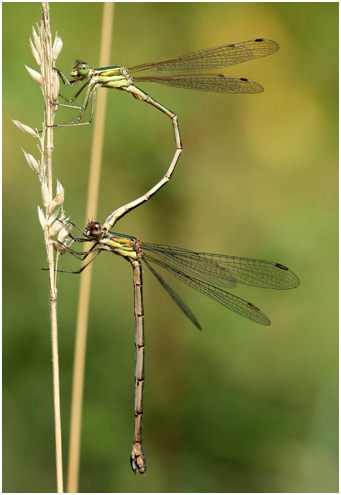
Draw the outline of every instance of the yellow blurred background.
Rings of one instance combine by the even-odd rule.
[[[168,277],[167,281],[186,300],[205,330],[199,334],[149,273],[144,273],[146,344],[144,443],[148,465],[147,476],[134,477],[128,463],[133,438],[134,336],[132,269],[118,257],[101,255],[94,267],[90,314],[82,432],[80,492],[332,492],[338,490],[338,3],[117,3],[115,9],[111,64],[129,66],[165,59],[205,48],[261,37],[277,40],[281,48],[275,55],[219,72],[255,80],[266,88],[260,95],[227,95],[180,90],[149,84],[140,87],[178,115],[184,150],[171,182],[149,202],[125,217],[115,229],[152,243],[170,244],[196,250],[273,260],[289,266],[301,277],[301,287],[285,293],[244,287],[235,292],[260,307],[270,318],[273,326],[264,328],[234,314]],[[25,162],[21,149],[38,157],[36,142],[13,126],[11,118],[41,129],[43,102],[38,85],[28,76],[24,64],[36,69],[29,47],[33,24],[40,21],[40,3],[3,3],[3,471],[3,492],[55,492],[54,444],[48,290],[45,249],[36,209],[41,203],[39,182]],[[117,91],[109,91],[98,220],[103,221],[111,211],[143,194],[164,175],[175,148],[169,120],[153,108]],[[51,30],[61,36],[64,44],[57,66],[68,74],[77,57],[98,66],[103,3],[51,3]],[[78,226],[84,224],[92,126],[59,129],[55,132],[54,173],[65,187],[65,211]],[[67,467],[71,383],[79,277],[59,275],[59,332],[64,463]],[[73,260],[63,257],[63,268],[75,267]]]

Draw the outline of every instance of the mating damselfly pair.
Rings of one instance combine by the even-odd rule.
[[[175,152],[165,176],[145,194],[111,213],[104,224],[90,222],[84,231],[69,222],[69,235],[74,242],[81,243],[88,242],[93,244],[86,252],[78,252],[66,245],[62,246],[78,259],[86,261],[81,270],[67,273],[80,273],[103,251],[109,251],[124,258],[133,266],[136,362],[135,369],[135,420],[134,441],[131,457],[131,465],[134,473],[146,473],[146,460],[142,445],[143,394],[144,384],[144,318],[142,284],[142,262],[146,265],[184,313],[196,327],[200,328],[198,321],[186,304],[159,274],[152,265],[161,267],[186,284],[242,316],[262,325],[270,325],[270,320],[257,306],[226,291],[240,284],[273,289],[289,289],[297,287],[300,279],[284,264],[246,258],[191,251],[177,247],[143,243],[136,238],[111,231],[117,220],[133,209],[147,201],[170,180],[182,150],[177,115],[137,87],[136,83],[154,82],[180,88],[223,93],[252,94],[263,92],[263,86],[246,78],[236,78],[218,74],[196,74],[195,71],[204,71],[226,67],[270,55],[278,50],[278,44],[271,40],[260,38],[200,51],[160,62],[143,64],[129,68],[118,66],[92,68],[85,62],[77,60],[71,74],[71,82],[60,69],[56,69],[63,84],[70,87],[81,86],[70,100],[61,95],[67,103],[59,104],[79,111],[78,118],[54,127],[90,124],[94,115],[96,91],[99,87],[116,89],[130,93],[137,99],[152,105],[171,119],[175,141]],[[134,76],[143,71],[161,72],[168,75],[154,76]],[[78,106],[73,104],[85,90],[85,95],[82,105]],[[82,121],[91,101],[91,112],[89,121]],[[82,233],[81,238],[72,231],[72,226]]]
[[[296,288],[299,284],[299,280],[295,273],[281,263],[211,253],[197,252],[177,247],[145,243],[131,236],[109,231],[97,222],[90,222],[84,231],[69,222],[69,234],[72,240],[78,243],[91,242],[92,246],[88,251],[78,252],[65,245],[65,249],[80,260],[85,260],[90,257],[79,271],[66,273],[81,273],[102,251],[108,251],[120,256],[129,261],[133,269],[136,359],[135,374],[135,418],[134,441],[131,457],[131,465],[134,472],[143,474],[146,470],[146,460],[142,445],[143,398],[144,378],[144,352],[145,348],[144,329],[144,316],[142,286],[142,271],[141,260],[145,264],[169,294],[178,306],[197,328],[201,329],[200,324],[187,305],[159,274],[152,265],[153,264],[163,268],[181,281],[238,314],[262,325],[271,325],[268,317],[254,304],[228,292],[227,288],[232,289],[239,284],[262,288],[283,290]],[[72,225],[82,233],[82,237],[76,236],[71,229]]]

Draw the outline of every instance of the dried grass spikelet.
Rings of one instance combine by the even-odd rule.
[[[55,236],[58,230],[58,234],[57,241],[53,241],[54,248],[61,256],[67,251],[67,247],[73,242],[69,236],[70,228],[66,226],[67,219],[66,219],[64,214],[56,221],[51,229],[51,234],[53,231]]]
[[[41,192],[43,204],[45,208],[48,208],[50,202],[49,198],[49,194],[48,187],[45,181],[42,181],[41,186]]]
[[[48,217],[47,222],[47,226],[50,228],[55,221],[58,216],[60,208],[56,208]],[[50,236],[52,236],[51,232],[50,231]]]
[[[61,38],[57,35],[57,31],[56,33],[52,51],[52,56],[54,61],[56,61],[63,47],[63,43]]]
[[[52,87],[52,100],[53,102],[57,102],[58,101],[59,91],[59,86],[60,84],[58,75],[56,71],[53,71],[52,78],[53,78]],[[57,105],[54,108],[56,112],[58,107]]]
[[[31,39],[29,39],[31,51],[34,58],[36,62],[39,67],[41,66],[41,59],[39,53],[36,48],[34,44]]]
[[[64,189],[62,185],[59,180],[57,180],[56,195],[54,199],[56,205],[62,205],[64,202]]]
[[[65,219],[65,217],[63,214],[60,219],[59,217],[54,223],[50,229],[51,236],[53,237],[60,233],[62,229],[66,230],[63,224],[63,219]],[[63,235],[62,238],[65,240],[68,235],[68,230],[66,236]],[[58,239],[59,241],[59,236]]]
[[[30,127],[24,124],[17,120],[12,120],[12,121],[19,129],[33,137],[38,138],[39,138],[39,134]]]
[[[66,226],[63,226],[59,233],[57,238],[59,242],[60,242],[64,243],[65,241],[69,236],[69,230],[64,227]]]
[[[41,86],[42,84],[43,78],[42,80],[42,75],[38,72],[25,65],[25,67],[31,77]]]
[[[21,148],[28,163],[31,168],[36,175],[39,175],[40,173],[40,167],[39,163],[31,154],[27,153]]]
[[[41,46],[40,37],[38,36],[34,27],[32,27],[33,33],[33,39],[35,47],[38,53],[40,58],[41,58],[42,53]],[[38,65],[40,65],[39,63]]]
[[[38,206],[38,215],[39,221],[43,230],[47,229],[46,228],[46,222],[45,215],[42,209]]]

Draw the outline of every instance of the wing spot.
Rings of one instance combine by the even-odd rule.
[[[283,270],[288,271],[289,269],[285,266],[281,264],[277,263],[275,266]]]

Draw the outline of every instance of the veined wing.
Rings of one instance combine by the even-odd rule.
[[[274,41],[268,39],[260,38],[256,39],[217,47],[203,50],[192,53],[167,60],[152,63],[148,63],[132,67],[127,70],[131,73],[144,70],[151,70],[161,72],[185,72],[201,70],[208,70],[232,66],[240,63],[270,55],[279,49],[279,45]]]
[[[175,247],[143,243],[142,251],[149,257],[149,252],[153,253],[153,260],[155,263],[158,258],[164,264],[168,265],[173,269],[185,272],[189,275],[211,284],[230,288],[234,288],[237,284],[237,280],[228,267],[224,267],[212,259],[200,255],[193,251]]]
[[[147,261],[145,258],[144,262],[149,269],[168,293],[181,310],[200,331],[202,329],[198,321],[186,303],[182,299],[165,281],[154,269]]]
[[[187,75],[186,75],[139,77],[133,77],[133,81],[138,83],[141,82],[153,82],[179,88],[212,92],[236,94],[253,94],[262,92],[265,89],[258,83],[249,79],[243,78],[235,78],[226,76],[221,74]]]
[[[297,287],[300,282],[296,274],[291,270],[285,266],[279,263],[268,261],[210,253],[196,252],[176,247],[170,246],[156,245],[143,243],[143,250],[150,251],[165,263],[170,265],[173,269],[188,272],[188,274],[214,285],[223,286],[227,286],[226,282],[235,284],[237,283],[256,287],[276,289],[291,289]]]
[[[167,263],[148,255],[144,258],[150,262],[155,263],[164,268],[171,273],[177,278],[189,286],[201,293],[226,307],[230,310],[257,323],[268,326],[272,323],[268,318],[261,310],[251,303],[222,289],[214,286],[208,283],[188,275],[181,271],[172,267]]]

